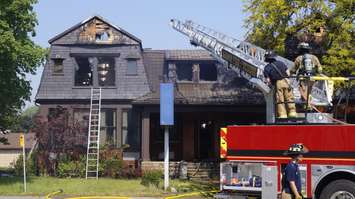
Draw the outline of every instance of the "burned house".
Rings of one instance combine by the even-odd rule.
[[[141,40],[119,27],[98,16],[94,16],[78,24],[49,40],[51,46],[48,60],[44,68],[41,81],[35,101],[40,104],[40,114],[45,117],[60,107],[66,109],[71,115],[72,120],[88,122],[90,103],[90,92],[92,87],[102,87],[101,135],[100,144],[116,147],[125,146],[124,159],[141,159],[145,161],[159,161],[163,159],[163,131],[159,124],[159,83],[169,81],[175,83],[175,125],[171,130],[170,138],[171,144],[171,159],[177,161],[181,160],[192,161],[209,160],[214,161],[219,159],[219,128],[229,124],[256,124],[265,122],[265,103],[262,94],[248,87],[245,81],[237,77],[236,73],[219,64],[206,50],[159,50],[143,49]]]

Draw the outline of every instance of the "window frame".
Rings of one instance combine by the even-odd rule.
[[[105,130],[106,128],[106,136],[105,145],[113,146],[118,147],[120,143],[119,142],[118,138],[117,123],[117,109],[115,108],[101,108],[101,109],[100,113],[102,114],[106,114],[107,109],[108,110],[112,110],[113,116],[113,126],[107,126],[102,124],[105,124],[105,120],[104,123],[101,120],[100,127],[100,135],[104,128]],[[113,139],[112,137],[113,143],[110,143],[107,138],[108,138],[107,134],[107,130],[108,128],[112,128],[113,130],[113,135],[112,133]],[[102,118],[102,115],[100,115],[100,118]],[[105,115],[105,119],[106,119],[106,115]]]
[[[128,108],[124,108],[126,109],[121,109],[121,146],[125,145],[129,145],[129,143],[124,143],[124,129],[127,132],[126,137],[127,139],[129,132],[129,127],[130,119],[132,112],[131,112],[132,110]],[[123,116],[125,112],[127,116],[126,121],[127,123],[125,127],[124,125],[124,118]]]
[[[126,58],[127,65],[126,70],[126,76],[138,76],[138,60],[140,59],[136,58]],[[132,62],[136,63],[135,64],[135,69],[134,73],[129,72],[130,64],[128,64]]]
[[[51,69],[52,75],[64,75],[64,60],[66,59],[62,58],[51,58],[51,67],[52,65]],[[58,71],[57,72],[57,67],[60,67],[60,70]],[[58,60],[61,63],[59,64],[58,65]]]
[[[93,67],[90,67],[90,63],[89,58],[91,57],[85,56],[75,56],[77,57],[73,57],[76,65],[78,68],[78,69],[77,71],[75,67],[74,70],[74,86],[76,87],[89,88],[93,86],[95,86],[94,83],[94,78],[95,74],[94,74],[95,72]],[[78,59],[85,59],[87,60],[89,69],[91,69],[91,83],[90,83],[87,85],[77,85],[77,73],[80,69],[80,65],[78,63]]]
[[[218,80],[218,68],[216,64],[217,63],[211,62],[212,63],[208,62],[200,62],[199,65],[199,82],[203,83],[206,82],[206,83],[213,82],[217,82]],[[214,80],[205,80],[202,78],[201,77],[201,72],[203,72],[203,68],[206,68],[202,66],[204,66],[205,65],[210,65],[214,67],[215,71],[216,79]]]
[[[75,64],[73,68],[73,72],[72,81],[73,89],[78,88],[76,89],[81,89],[93,87],[101,87],[105,89],[116,88],[117,88],[117,63],[116,58],[120,57],[120,53],[70,53],[71,61]],[[99,79],[99,72],[98,67],[100,58],[107,58],[112,59],[113,69],[112,68],[114,79],[113,84],[111,85],[104,85],[100,86]],[[91,79],[92,83],[88,85],[77,85],[76,82],[76,74],[77,72],[76,67],[79,67],[79,64],[77,62],[78,59],[87,59],[92,68],[91,69],[92,78]],[[96,60],[94,63],[90,63],[89,58],[93,58]]]
[[[97,69],[93,71],[94,75],[96,75],[97,78],[97,86],[105,88],[110,87],[115,87],[116,85],[116,68],[115,57],[107,56],[97,56]],[[101,74],[100,75],[99,71],[103,71],[101,70],[103,69],[99,70],[100,59],[105,59],[109,60],[108,63],[113,64],[109,66],[109,70],[108,70],[107,74],[112,73],[113,77],[112,85],[100,85],[100,81],[101,81],[99,77]],[[95,73],[96,71],[96,74]]]
[[[175,62],[176,79],[177,82],[182,83],[193,83],[193,67],[194,63],[192,62],[186,62],[180,61],[182,62]],[[190,68],[191,72],[190,74],[191,74],[189,79],[187,80],[184,79],[184,80],[179,79],[179,74],[178,69],[182,67],[185,67]]]

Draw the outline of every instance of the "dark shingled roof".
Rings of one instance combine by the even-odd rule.
[[[210,54],[208,51],[204,50],[166,50],[165,52],[166,60],[199,60],[197,61],[204,60],[215,60]]]
[[[0,144],[0,150],[5,149],[22,149],[22,148],[19,143],[19,140],[21,133],[11,133],[1,136],[4,137],[8,139],[8,143],[10,144]],[[25,135],[25,148],[28,149],[32,148],[32,147],[36,140],[35,135],[35,133],[28,133],[26,134]]]
[[[211,105],[242,104],[264,104],[264,98],[261,92],[258,91],[247,86],[245,80],[239,78],[235,75],[222,83],[218,82],[205,82],[195,83],[191,82],[187,83],[177,83],[175,87],[175,103],[180,104],[207,104]],[[159,84],[163,81],[164,67],[166,67],[165,60],[172,61],[177,60],[181,61],[183,60],[190,61],[197,60],[195,61],[208,60],[215,61],[208,51],[204,50],[144,50],[144,62],[146,69],[151,90],[151,92],[133,101],[134,104],[159,104],[160,93],[159,88]],[[234,73],[230,71],[226,71],[226,73]]]
[[[225,88],[219,87],[215,84],[177,84],[174,94],[175,96],[175,104],[215,105],[231,105],[235,104],[244,105],[253,105],[257,104],[260,105],[264,104],[264,99],[263,94],[259,92],[252,89],[246,88],[235,88],[226,90]],[[133,102],[135,104],[159,104],[160,93],[158,87],[158,91],[150,93],[138,99]]]
[[[159,85],[163,78],[163,69],[165,61],[165,51],[163,50],[149,50],[145,49],[143,53],[143,59],[144,65],[150,88],[152,91],[156,91],[158,89]]]

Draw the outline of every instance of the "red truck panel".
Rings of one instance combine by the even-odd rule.
[[[227,130],[227,138],[228,156],[282,156],[284,151],[293,143],[302,143],[311,151],[306,156],[310,157],[331,158],[355,158],[355,125],[263,125],[261,126],[229,126]]]

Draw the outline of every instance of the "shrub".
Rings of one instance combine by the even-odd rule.
[[[120,173],[123,167],[123,161],[121,159],[111,158],[112,159],[104,160],[103,163],[103,175],[109,177],[117,178],[120,177]]]
[[[68,156],[63,156],[58,163],[57,168],[57,172],[56,172],[58,177],[63,177],[61,178],[68,177],[70,178],[75,177],[83,177],[85,176],[85,172],[86,166],[85,168],[86,161],[85,156],[81,156],[79,160],[73,160],[67,157]]]
[[[122,178],[130,179],[133,178],[141,177],[141,173],[139,168],[137,168],[133,167],[136,165],[131,165],[125,162],[123,162],[123,166],[120,172],[119,177]]]
[[[32,155],[28,158],[26,158],[26,175],[31,176],[35,175],[36,173],[36,166],[35,159],[34,155]],[[23,176],[23,155],[20,155],[17,159],[17,160],[12,163],[12,165],[14,168],[14,174],[17,176]]]
[[[158,187],[160,182],[163,175],[162,171],[158,170],[150,170],[152,171],[147,171],[143,173],[141,181],[141,184],[147,187],[149,187],[151,185]]]
[[[67,177],[67,178],[78,177],[84,177],[85,173],[85,164],[79,161],[70,161],[66,162],[59,162],[57,168],[57,176],[62,178]]]

